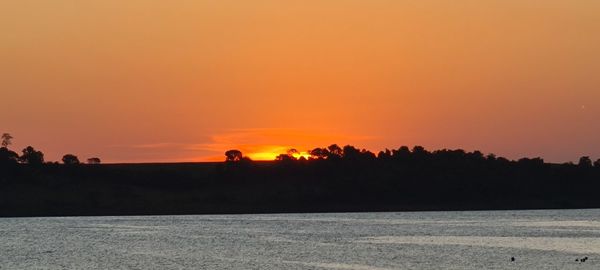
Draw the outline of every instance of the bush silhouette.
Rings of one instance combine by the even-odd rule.
[[[330,154],[327,148],[316,148],[314,149],[309,151],[309,153],[313,159],[323,159],[327,158]]]
[[[579,161],[578,165],[581,167],[587,168],[591,168],[592,166],[592,161],[589,156],[584,156],[580,158]]]
[[[88,164],[100,164],[101,162],[100,158],[95,157],[93,158],[88,158],[87,161]]]
[[[328,158],[341,158],[343,155],[343,149],[341,148],[336,144],[332,144],[327,148],[329,153]]]
[[[229,150],[225,152],[226,160],[226,162],[238,162],[242,160],[243,156],[242,152],[234,149],[235,150]]]
[[[31,146],[29,146],[24,149],[23,149],[21,157],[19,157],[19,161],[26,164],[33,165],[40,165],[44,163],[44,155],[41,151],[37,151]]]
[[[65,165],[75,165],[80,164],[80,162],[77,156],[71,154],[67,154],[63,156],[62,160]]]
[[[3,164],[15,164],[18,162],[18,158],[19,158],[18,154],[12,151],[5,147],[0,147],[0,165]]]
[[[278,161],[288,162],[289,161],[295,161],[296,159],[293,155],[289,154],[278,154],[280,155],[276,156],[275,160]]]

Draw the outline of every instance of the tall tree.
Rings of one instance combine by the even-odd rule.
[[[1,137],[1,143],[2,147],[7,148],[8,148],[8,146],[12,144],[12,141],[13,137],[8,133],[3,133]]]

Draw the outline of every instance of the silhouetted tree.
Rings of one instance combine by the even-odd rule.
[[[282,154],[278,155],[275,159],[277,161],[293,161],[297,159],[291,155],[287,154]]]
[[[579,166],[584,168],[588,168],[592,167],[592,161],[589,156],[584,156],[579,159],[578,167]]]
[[[22,163],[33,165],[40,165],[44,163],[44,154],[40,151],[36,151],[33,147],[29,146],[22,150],[23,153],[19,159]]]
[[[288,149],[285,154],[281,154],[276,157],[276,161],[293,161],[297,160],[294,156],[294,154],[298,154],[299,153],[297,149],[291,148],[292,149]]]
[[[243,156],[241,151],[237,150],[229,150],[225,152],[226,160],[226,162],[238,162],[242,160]]]
[[[18,154],[10,150],[6,147],[0,147],[0,164],[10,164],[17,163],[18,159]]]
[[[517,161],[518,163],[519,164],[526,167],[537,167],[542,166],[544,165],[544,161],[542,158],[538,157],[536,158],[522,158]]]
[[[376,159],[377,157],[374,153],[365,149],[362,149],[360,152],[362,160],[363,159]]]
[[[505,165],[509,164],[511,161],[508,159],[504,157],[496,157],[496,162],[500,164]]]
[[[8,133],[3,133],[1,137],[1,146],[5,148],[9,148],[7,147],[12,144],[12,141],[13,137]]]
[[[485,158],[482,152],[478,151],[473,151],[475,152],[468,153],[468,155],[467,156],[473,160],[484,160]]]
[[[377,156],[378,159],[387,160],[391,158],[392,157],[392,153],[389,149],[385,149],[385,151],[380,151]]]
[[[392,155],[394,158],[404,160],[410,157],[411,153],[409,148],[407,147],[409,146],[402,146],[397,150],[392,150]]]
[[[594,167],[599,168],[600,168],[600,159],[596,160],[594,163]]]
[[[347,145],[342,148],[343,158],[346,159],[355,160],[360,158],[360,150],[351,145]]]
[[[65,165],[75,165],[80,164],[80,162],[77,156],[70,154],[68,154],[63,156],[62,160]]]
[[[329,154],[328,158],[341,158],[343,155],[343,149],[341,148],[336,144],[333,144],[328,147],[328,150]]]
[[[429,152],[422,146],[414,146],[412,150],[412,154],[416,155],[417,156],[424,156],[429,154]]]
[[[309,153],[313,158],[318,159],[324,159],[328,157],[330,153],[329,152],[326,148],[316,148],[310,151],[309,152]]]
[[[95,157],[93,158],[88,158],[87,161],[88,164],[100,164],[101,162],[100,158]]]

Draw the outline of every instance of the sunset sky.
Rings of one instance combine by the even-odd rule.
[[[45,152],[47,160],[59,160],[63,154],[72,153],[83,159],[98,156],[105,162],[166,162],[224,160],[223,152],[236,147],[255,159],[264,159],[291,147],[304,150],[333,144],[350,144],[376,152],[387,147],[422,145],[428,149],[463,148],[515,158],[540,156],[552,162],[576,161],[580,156],[600,157],[600,0],[439,0],[310,0],[286,1],[174,0],[170,1],[136,0],[52,0],[0,1],[0,132],[10,132],[15,138],[12,148],[18,152],[29,144]]]

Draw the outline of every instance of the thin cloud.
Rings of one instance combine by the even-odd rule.
[[[212,142],[186,146],[190,150],[220,153],[229,149],[238,149],[252,156],[260,158],[270,158],[276,153],[285,153],[288,149],[293,148],[303,151],[336,143],[342,144],[351,143],[363,142],[375,139],[375,137],[369,136],[355,136],[333,135],[322,133],[312,133],[307,131],[294,129],[266,128],[257,128],[253,129],[234,129],[211,137]]]
[[[218,161],[223,160],[223,153],[230,149],[238,149],[252,158],[261,159],[272,159],[279,153],[285,153],[288,149],[293,148],[302,151],[307,151],[314,148],[327,146],[334,143],[342,145],[347,144],[356,144],[376,139],[371,136],[356,136],[334,135],[323,132],[312,132],[304,130],[294,129],[272,128],[253,128],[251,129],[233,129],[222,132],[209,137],[207,142],[199,143],[189,143],[167,142],[125,145],[113,145],[112,147],[131,149],[138,155],[158,155],[169,160],[175,159],[178,161]]]
[[[150,149],[172,148],[185,148],[185,144],[177,143],[156,143],[152,144],[146,144],[132,145],[129,147],[133,148]]]

